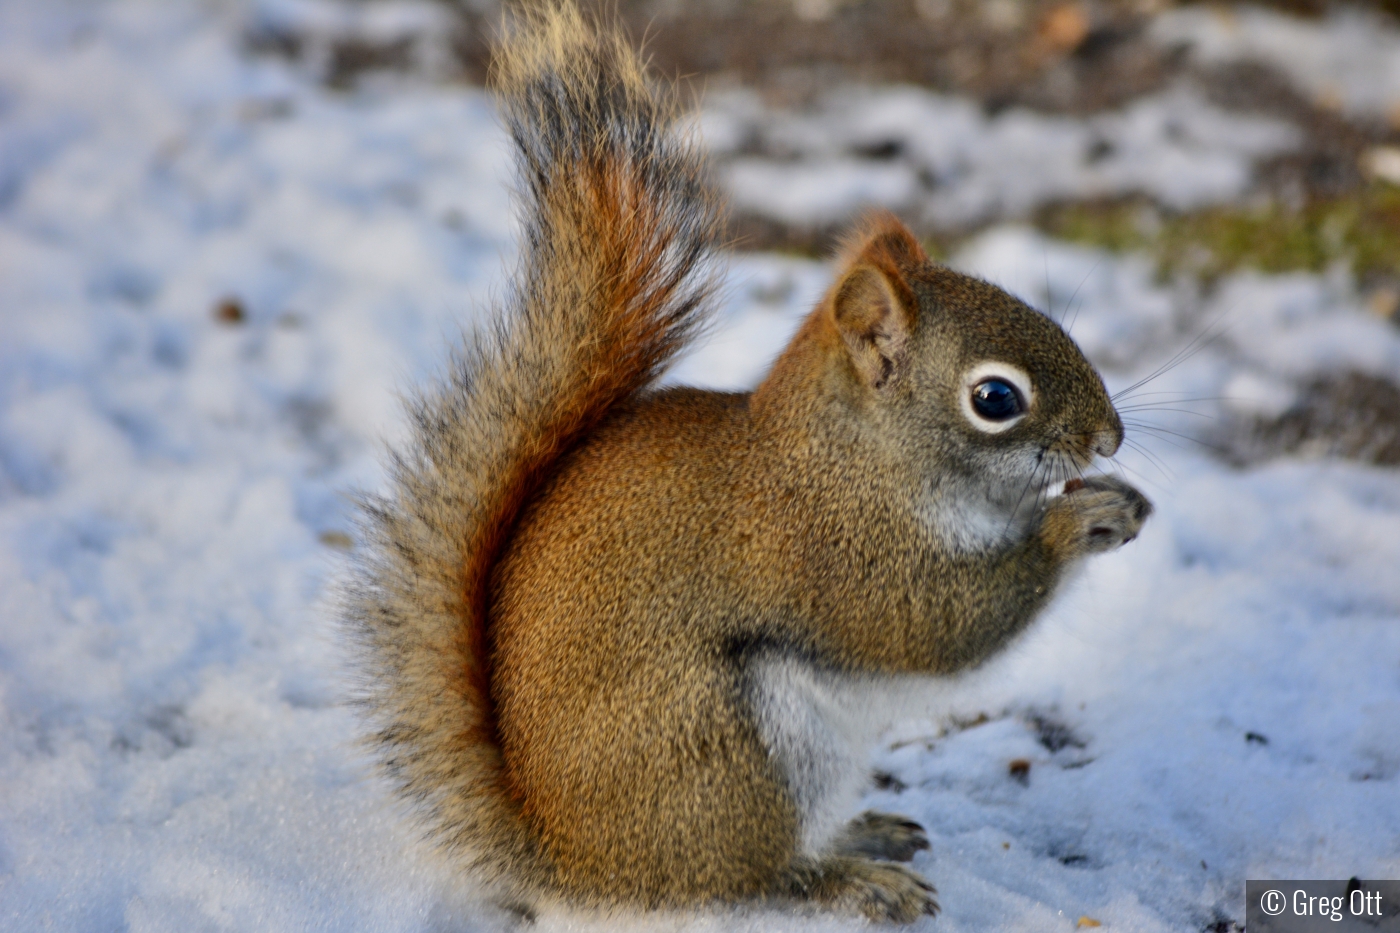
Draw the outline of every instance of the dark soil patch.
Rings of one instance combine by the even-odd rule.
[[[1287,454],[1314,457],[1338,457],[1387,466],[1400,465],[1400,386],[1379,377],[1353,372],[1319,379],[1306,387],[1297,402],[1277,419],[1261,419],[1234,431],[1225,440],[1230,459],[1243,466]]]
[[[804,0],[584,0],[583,6],[616,13],[634,36],[641,37],[656,69],[663,74],[699,79],[723,73],[793,104],[840,81],[907,82],[978,98],[991,108],[1019,105],[1065,112],[1090,112],[1113,106],[1160,86],[1176,68],[1173,53],[1149,43],[1142,33],[1157,3],[1126,0],[1079,2],[1060,0]],[[465,26],[457,49],[466,74],[480,81],[489,71],[489,34],[499,19],[499,3],[457,4]]]

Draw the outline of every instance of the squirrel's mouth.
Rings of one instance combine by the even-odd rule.
[[[1117,451],[1118,437],[1111,431],[1077,432],[1066,431],[1045,447],[1045,459],[1055,461],[1068,471],[1063,478],[1068,479],[1078,475],[1091,466],[1097,456],[1110,457]]]
[[[1042,499],[1051,498],[1062,493],[1066,482],[1082,478],[1085,472],[1093,465],[1098,450],[1094,442],[1098,439],[1093,435],[1082,435],[1066,434],[1041,449],[1036,468],[1030,484]]]

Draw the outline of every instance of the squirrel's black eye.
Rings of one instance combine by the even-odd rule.
[[[1013,386],[999,379],[991,378],[978,383],[972,390],[972,405],[979,416],[994,421],[1004,421],[1022,413],[1024,409],[1020,395]]]

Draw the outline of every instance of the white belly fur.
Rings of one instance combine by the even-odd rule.
[[[854,816],[859,798],[870,782],[869,755],[874,741],[898,718],[929,710],[948,684],[932,677],[898,677],[854,676],[821,670],[797,658],[773,656],[757,660],[751,669],[750,698],[764,742],[786,776],[799,811],[803,853],[819,855],[848,819]]]
[[[989,497],[989,489],[955,481],[949,481],[924,492],[913,503],[912,512],[922,527],[931,532],[943,551],[956,554],[983,552],[1017,542],[1025,537],[1034,511],[1045,492],[1027,486],[1015,495],[1012,502],[998,502]]]

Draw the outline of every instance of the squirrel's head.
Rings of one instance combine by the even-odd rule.
[[[1123,427],[1099,375],[1059,324],[996,287],[931,262],[914,236],[892,215],[874,215],[847,247],[840,275],[803,331],[810,342],[803,353],[820,355],[828,389],[874,430],[865,434],[914,470],[927,469],[931,478],[959,471],[994,494],[1031,495],[1078,475],[1097,455],[1112,456],[1123,440]]]

